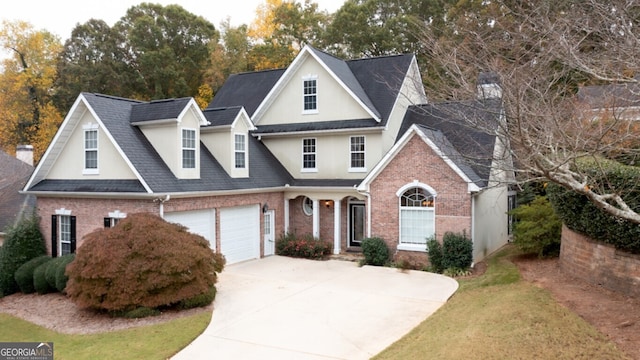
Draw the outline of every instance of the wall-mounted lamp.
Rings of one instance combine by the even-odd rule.
[[[331,205],[331,202],[333,201],[330,200],[325,200],[325,205],[328,209]]]
[[[268,211],[268,204],[266,203],[264,203],[262,207],[262,212],[265,213]]]

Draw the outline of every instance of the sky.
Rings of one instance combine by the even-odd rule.
[[[47,0],[12,0],[3,3],[0,9],[0,21],[6,21],[22,20],[28,22],[37,30],[46,30],[60,37],[62,43],[70,37],[72,29],[78,24],[82,24],[92,18],[102,20],[111,26],[124,15],[130,7],[138,5],[143,2],[157,3],[162,5],[177,4],[194,14],[201,16],[210,21],[218,30],[222,21],[229,17],[232,26],[237,26],[241,24],[250,24],[255,17],[257,7],[266,2],[262,0],[145,0],[114,0],[106,1],[84,0],[61,0],[57,1]],[[334,13],[346,0],[312,0],[319,5],[319,9]]]

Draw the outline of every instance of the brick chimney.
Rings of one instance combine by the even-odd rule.
[[[16,149],[16,158],[26,163],[31,166],[33,166],[33,146],[31,145],[18,145]]]

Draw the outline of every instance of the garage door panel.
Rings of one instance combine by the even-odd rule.
[[[242,207],[226,208],[220,210],[220,234],[221,250],[229,264],[252,259],[259,258],[260,230],[260,209],[259,205]]]
[[[185,211],[175,212],[169,212],[164,214],[164,219],[169,222],[180,224],[186,227],[189,232],[200,235],[209,241],[211,249],[215,249],[215,210],[211,209],[204,210]]]

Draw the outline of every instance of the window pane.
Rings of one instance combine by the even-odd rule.
[[[59,216],[59,233],[60,243],[61,255],[65,255],[71,253],[71,231],[70,216]]]
[[[88,169],[97,169],[97,150],[92,150],[88,151],[85,151],[85,168]]]
[[[245,153],[243,152],[236,152],[235,155],[235,168],[245,168]]]
[[[364,136],[350,137],[350,167],[355,168],[365,168],[365,140]]]
[[[195,149],[195,130],[183,129],[182,132],[182,147],[185,148],[190,148]]]
[[[401,227],[400,231],[401,235],[400,243],[404,244],[425,245],[428,238],[434,235],[435,231],[434,210],[418,208],[413,209],[401,208]]]
[[[188,150],[184,149],[186,150],[182,150],[183,166],[183,168],[195,168],[195,150]]]
[[[88,130],[90,131],[85,131],[85,149],[97,149],[97,130]]]
[[[316,166],[316,144],[315,139],[303,139],[303,168],[308,169],[314,169]]]
[[[303,82],[304,98],[304,110],[317,110],[317,91],[316,80],[306,80]]]

